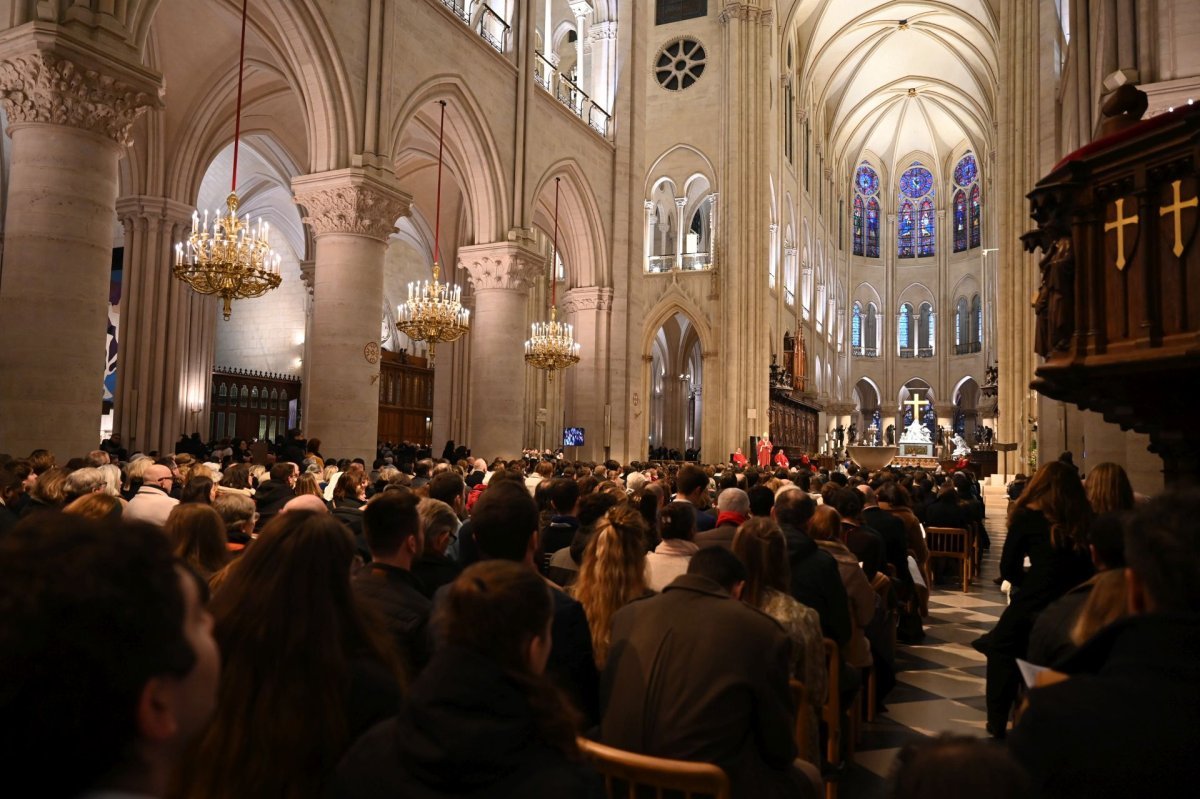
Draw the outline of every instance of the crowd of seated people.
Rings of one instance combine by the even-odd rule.
[[[46,796],[125,795],[176,797],[604,796],[604,789],[577,736],[643,755],[716,764],[730,777],[734,797],[816,797],[848,754],[821,744],[830,733],[826,706],[847,723],[869,678],[883,707],[896,670],[894,638],[918,640],[928,591],[936,579],[922,525],[974,527],[982,521],[982,494],[974,478],[908,469],[819,471],[670,463],[579,463],[552,455],[487,462],[449,444],[439,460],[383,446],[373,461],[327,458],[295,432],[257,463],[187,437],[172,455],[129,453],[116,442],[60,466],[52,452],[0,460],[0,757],[14,785],[28,775]],[[1189,733],[1200,717],[1200,499],[1185,493],[1165,495],[1137,509],[1120,467],[1097,467],[1084,483],[1072,466],[1054,461],[1034,474],[1011,508],[1000,571],[1017,588],[1001,620],[977,645],[987,654],[988,730],[1002,738],[1019,695],[1018,657],[1052,667],[1063,682],[1026,691],[1009,759],[954,739],[935,742],[897,765],[895,795],[964,795],[915,790],[995,772],[994,795],[1114,796],[1153,782],[1183,786]],[[966,770],[948,752],[979,759],[979,771]],[[1087,716],[1086,734],[1071,734],[1078,714]]]

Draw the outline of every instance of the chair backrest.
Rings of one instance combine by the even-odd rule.
[[[964,558],[969,554],[969,535],[967,530],[962,528],[926,527],[927,545],[931,556],[954,557]]]
[[[789,683],[796,711],[796,719],[794,734],[798,752],[803,756],[808,751],[811,744],[809,740],[809,725],[810,703],[807,689],[804,683],[792,678]]]
[[[653,789],[656,796],[662,796],[663,791],[681,792],[686,799],[694,797],[711,797],[715,799],[730,799],[730,782],[724,771],[716,765],[660,758],[632,753],[580,738],[580,748],[596,770],[604,779],[606,796],[610,799],[620,799],[642,795],[639,789]]]
[[[828,693],[821,715],[827,729],[827,761],[833,764],[839,763],[841,758],[841,735],[840,682],[839,678],[840,666],[840,656],[838,644],[833,639],[823,638],[825,652],[828,678]]]

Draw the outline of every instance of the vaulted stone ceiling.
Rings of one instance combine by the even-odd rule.
[[[825,124],[833,146],[833,162],[851,168],[866,151],[876,155],[893,176],[908,163],[896,164],[914,151],[931,152],[943,166],[952,149],[965,139],[977,151],[991,150],[999,68],[997,54],[999,27],[995,11],[987,0],[871,2],[864,0],[827,0],[813,5],[801,28],[803,61],[801,74],[816,107],[823,107]]]

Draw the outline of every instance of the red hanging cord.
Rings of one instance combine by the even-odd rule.
[[[235,144],[231,185],[231,193],[236,193],[238,162],[240,143],[240,129],[243,87],[248,0],[243,0],[238,79],[235,124]]]
[[[557,259],[558,210],[559,202],[559,184],[560,178],[556,177],[554,217],[554,228],[552,254],[550,269],[551,295],[551,308],[556,308]]]
[[[434,256],[435,266],[440,262],[440,203],[442,184],[443,150],[444,142],[444,124],[446,105],[446,100],[439,101],[441,108],[441,116],[439,130],[438,169],[436,200],[435,225]]]

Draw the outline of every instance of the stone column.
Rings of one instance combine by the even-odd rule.
[[[53,450],[61,462],[95,448],[99,442],[105,336],[118,180],[118,164],[135,118],[148,106],[157,105],[158,77],[140,67],[125,65],[57,38],[52,26],[29,25],[0,35],[0,98],[8,117],[12,147],[5,226],[5,267],[0,292],[0,431],[0,449],[20,456],[39,446]]]
[[[214,353],[215,304],[213,298],[198,294],[171,274],[172,248],[190,229],[191,206],[163,197],[133,196],[119,199],[116,212],[125,229],[124,263],[117,365],[117,389],[114,405],[114,431],[122,434],[129,450],[170,452],[181,434],[197,432],[207,441],[210,433],[207,413]]]
[[[606,20],[593,23],[589,29],[589,38],[591,45],[591,79],[590,90],[593,101],[606,112],[612,114],[612,104],[614,69],[616,55],[618,23],[614,20]]]
[[[526,388],[523,341],[528,337],[526,310],[530,285],[545,270],[545,258],[540,253],[517,242],[500,242],[458,248],[458,264],[468,272],[474,293],[475,311],[471,331],[471,400],[469,445],[474,455],[489,460],[498,456],[510,458],[520,454],[524,429]]]
[[[304,375],[306,399],[304,435],[322,439],[323,452],[343,457],[361,457],[370,462],[376,449],[378,424],[379,337],[383,296],[383,266],[385,249],[397,219],[409,213],[411,199],[393,186],[390,176],[377,170],[355,167],[296,178],[292,184],[297,203],[307,210],[303,221],[311,227],[316,240],[312,285],[313,293]]]
[[[580,346],[581,362],[567,372],[567,421],[572,425],[585,427],[587,434],[580,458],[586,460],[599,460],[604,458],[607,443],[606,430],[607,367],[610,359],[609,328],[614,293],[612,288],[602,287],[573,288],[564,295],[562,307],[564,319],[573,325],[576,339]]]

